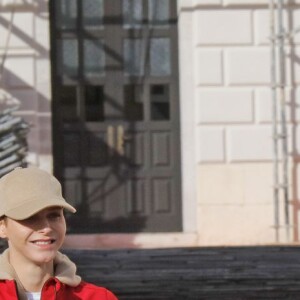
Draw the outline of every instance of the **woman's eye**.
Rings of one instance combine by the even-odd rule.
[[[54,214],[50,214],[49,217],[51,219],[57,219],[61,217],[62,216],[58,213],[52,213]]]

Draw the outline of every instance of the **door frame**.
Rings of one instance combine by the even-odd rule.
[[[54,112],[54,116],[52,117],[53,127],[52,134],[53,144],[57,145],[53,147],[53,158],[58,158],[62,155],[60,149],[63,148],[59,146],[62,144],[62,140],[57,138],[60,134],[58,131],[60,126],[56,126],[55,123],[58,122],[57,113],[54,111],[59,108],[53,100],[52,103],[52,111]],[[181,155],[181,163],[178,168],[181,169],[181,174],[178,175],[181,180],[179,180],[180,186],[183,187],[184,173],[184,168],[183,157],[185,157],[183,143],[182,132],[184,131],[179,129],[178,135],[179,139],[180,146],[178,150]],[[182,187],[181,206],[182,216],[182,227],[184,232],[188,231],[190,231],[189,226],[186,226],[186,221],[190,219],[190,214],[185,214],[185,201],[183,197],[185,196],[185,192]],[[60,174],[62,174],[62,169],[60,163],[60,159],[53,159],[54,174],[58,177],[61,181]],[[57,98],[57,93],[55,87],[55,82],[52,82],[53,87],[52,90],[53,99],[58,99]],[[57,57],[56,51],[51,51],[51,59],[56,61]],[[179,111],[179,120],[180,126],[183,119],[181,111]],[[179,87],[181,88],[182,84],[181,83],[181,74],[179,74]],[[50,0],[49,4],[50,11],[54,9]],[[53,40],[55,37],[52,33],[51,38],[51,44],[53,44]],[[179,104],[178,102],[179,107],[182,107],[181,103],[181,99],[179,96]],[[178,31],[179,29],[180,23],[178,18]],[[55,71],[52,67],[52,72],[56,72]],[[52,22],[51,26],[54,26]],[[189,220],[188,223],[192,223]],[[179,51],[180,54],[180,48]],[[190,136],[190,134],[187,135]]]
[[[198,232],[198,204],[197,181],[197,171],[196,142],[197,138],[196,133],[196,92],[197,92],[195,80],[196,52],[195,42],[196,24],[195,9],[190,5],[181,1],[177,1],[178,5],[178,33],[179,55],[179,79],[180,93],[179,97],[180,109],[180,122],[181,130],[180,134],[181,148],[181,179],[183,232],[187,233]]]

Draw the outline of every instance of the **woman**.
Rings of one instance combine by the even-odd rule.
[[[17,168],[0,179],[0,237],[7,240],[9,246],[0,257],[0,299],[27,300],[107,300],[117,300],[114,294],[108,290],[83,281],[76,273],[76,266],[64,255],[59,252],[64,240],[66,232],[66,225],[63,208],[75,214],[75,208],[68,204],[62,196],[61,186],[57,179],[46,172],[34,167],[27,168]]]

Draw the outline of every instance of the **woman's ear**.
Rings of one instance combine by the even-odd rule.
[[[7,237],[6,230],[6,226],[5,219],[3,218],[1,219],[0,220],[0,238],[6,239]]]

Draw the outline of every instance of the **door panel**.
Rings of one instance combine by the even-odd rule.
[[[171,144],[170,137],[170,132],[152,132],[152,141],[151,145],[152,161],[152,166],[155,167],[169,167],[170,165]]]

